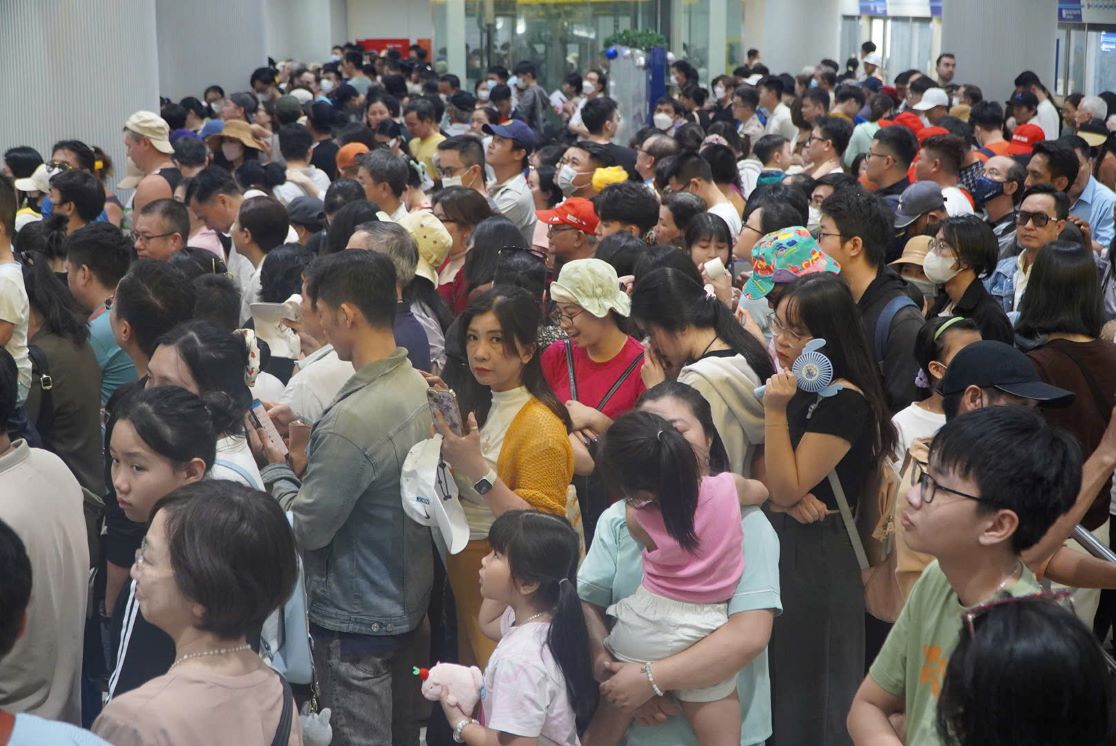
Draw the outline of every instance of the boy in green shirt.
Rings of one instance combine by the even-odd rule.
[[[1072,506],[1081,482],[1082,451],[1071,436],[1046,424],[1041,417],[1026,407],[990,407],[952,418],[937,434],[930,449],[929,464],[918,485],[910,490],[901,518],[909,547],[937,557],[921,576],[855,698],[848,719],[849,734],[858,746],[940,744],[935,722],[937,700],[949,658],[961,632],[963,611],[1003,594],[1023,595],[1040,590],[1033,574],[1023,563],[1020,554],[1040,540],[1053,523]],[[905,715],[905,726],[898,733],[892,716]]]

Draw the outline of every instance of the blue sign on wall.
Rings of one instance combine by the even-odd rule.
[[[860,12],[861,16],[888,16],[886,0],[859,0]]]
[[[1058,0],[1058,21],[1071,22],[1082,22],[1082,0]]]
[[[943,0],[930,0],[930,12],[932,17],[942,17],[942,10]]]

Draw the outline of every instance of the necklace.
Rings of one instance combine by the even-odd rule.
[[[714,332],[714,336],[706,346],[702,352],[696,359],[697,360],[703,359],[713,345],[713,344],[717,342],[718,338],[717,334]]]
[[[237,647],[216,649],[210,650],[184,655],[176,659],[168,670],[172,669],[179,664],[188,660],[197,658],[230,654],[251,649],[249,644],[245,644]]]
[[[534,614],[529,617],[519,624],[514,625],[519,627],[527,624],[541,617],[548,615],[551,612],[545,611]]]
[[[1022,561],[1017,559],[1015,566],[1001,582],[989,597],[994,598],[1008,586],[1014,579],[1017,571],[1021,572],[1023,564]]]

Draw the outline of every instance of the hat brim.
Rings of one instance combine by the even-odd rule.
[[[1108,137],[1106,134],[1079,131],[1077,135],[1087,143],[1091,147],[1097,147],[1103,144],[1107,141]]]
[[[578,305],[596,318],[603,318],[608,315],[609,311],[613,311],[626,318],[630,315],[630,298],[617,285],[617,294],[610,300],[596,299],[581,299],[570,289],[555,281],[549,287],[549,294],[551,299],[556,302],[571,303]]]
[[[31,176],[26,178],[16,179],[14,182],[14,188],[22,192],[43,192],[39,185],[38,185]]]
[[[174,148],[169,139],[165,140],[159,140],[148,138],[155,149],[160,152],[166,154],[174,154]]]
[[[1070,404],[1076,395],[1072,392],[1040,381],[1006,384],[994,384],[993,387],[1001,391],[1021,398],[1038,402],[1043,405],[1056,406],[1062,406]]]
[[[432,265],[420,256],[415,272],[416,276],[422,277],[428,280],[437,288],[438,282],[438,275]]]
[[[750,300],[758,300],[766,297],[772,290],[775,284],[771,277],[760,277],[753,273],[749,278],[742,289],[742,293],[744,297]]]
[[[940,106],[943,104],[928,103],[924,101],[920,101],[920,102],[912,106],[911,109],[917,111],[927,111],[938,106]]]
[[[894,225],[895,228],[905,228],[917,220],[921,213],[911,216],[897,210],[895,214]]]
[[[1034,148],[1033,144],[1017,144],[1014,142],[1010,142],[1006,149],[1006,154],[1011,155],[1028,155],[1032,153]]]

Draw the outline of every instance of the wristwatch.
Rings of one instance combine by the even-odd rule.
[[[454,743],[465,743],[463,736],[463,732],[465,728],[472,724],[480,724],[476,719],[462,719],[455,727],[452,735]]]
[[[487,473],[474,483],[473,488],[478,494],[483,496],[489,492],[498,478],[498,476],[494,469],[490,468]]]

